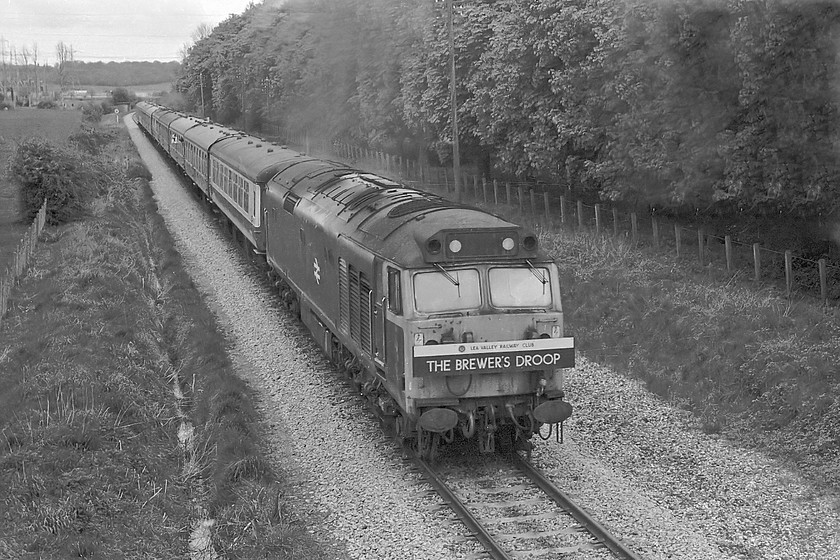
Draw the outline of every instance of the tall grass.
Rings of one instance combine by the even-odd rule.
[[[0,516],[0,556],[63,557],[175,557],[185,554],[195,511],[207,510],[217,517],[214,547],[230,557],[262,555],[264,550],[305,549],[312,558],[324,558],[318,543],[305,532],[304,525],[264,513],[283,487],[262,454],[255,414],[247,388],[236,376],[224,352],[225,341],[215,328],[215,321],[185,271],[145,181],[125,178],[136,158],[124,131],[95,159],[114,180],[93,198],[76,221],[49,229],[30,269],[13,295],[11,311],[0,329],[0,479],[4,515]],[[177,433],[188,420],[196,430],[189,450],[179,443]]]
[[[840,449],[840,409],[836,397],[840,384],[836,359],[840,352],[840,321],[835,310],[817,305],[808,300],[791,300],[772,289],[757,290],[705,268],[697,268],[635,248],[629,240],[583,233],[540,229],[542,244],[555,256],[563,272],[564,303],[567,325],[580,351],[597,361],[609,364],[644,381],[650,390],[696,413],[707,432],[726,432],[744,442],[757,442],[798,462],[820,480],[840,483],[840,469],[827,458],[836,457]]]

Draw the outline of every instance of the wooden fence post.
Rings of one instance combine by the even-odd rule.
[[[793,280],[792,273],[792,253],[789,249],[784,252],[785,269],[786,289],[787,296],[790,297],[792,292],[792,284]]]
[[[489,203],[488,202],[487,185],[486,178],[482,178],[481,183],[482,181],[482,185],[483,199],[485,204]]]
[[[698,252],[699,262],[701,266],[705,264],[704,261],[704,237],[702,228],[698,228]]]
[[[567,216],[566,201],[565,196],[561,196],[560,199],[561,224],[565,225],[567,220]]]
[[[473,192],[475,201],[477,202],[479,201],[478,190],[478,177],[475,175],[473,175]]]
[[[631,222],[632,240],[634,245],[638,244],[638,224],[637,215],[634,211],[631,214]]]
[[[543,193],[544,205],[544,209],[545,219],[548,224],[550,221],[550,217],[549,196],[548,191],[544,191]]]
[[[827,304],[827,283],[826,266],[826,262],[824,258],[823,259],[819,259],[818,263],[820,282],[820,288],[821,298],[824,305]]]
[[[522,186],[518,186],[517,191],[518,189],[518,198],[519,208],[520,214],[524,213],[524,209],[523,192]]]
[[[537,216],[535,197],[535,193],[533,188],[531,188],[530,191],[530,199],[531,211],[531,215],[535,217]]]
[[[681,253],[681,229],[678,224],[674,224],[675,239],[676,251],[676,255],[679,260]]]
[[[6,298],[6,281],[4,276],[0,276],[0,323],[2,323],[2,320],[5,314],[7,301]]]
[[[658,222],[655,216],[651,216],[651,220],[653,239],[654,248],[659,249],[659,233]]]
[[[601,216],[600,205],[596,203],[594,206],[595,217],[596,229],[596,235],[600,235],[601,227]]]
[[[511,196],[511,187],[510,182],[506,182],[506,195],[507,205],[510,206],[512,205]]]
[[[577,203],[577,213],[578,223],[579,229],[582,229],[584,225],[583,218],[583,206],[582,201],[578,200]]]
[[[494,200],[494,204],[497,205],[499,204],[498,187],[498,181],[495,179],[493,179],[493,186]]]
[[[753,246],[754,266],[754,278],[756,282],[760,282],[760,244],[754,242]]]
[[[732,269],[732,241],[730,235],[726,235],[724,239],[725,245],[726,264],[726,268],[727,272],[731,273]]]
[[[619,228],[618,225],[619,220],[618,219],[618,211],[616,207],[612,207],[613,227],[613,233],[615,237],[618,237]]]

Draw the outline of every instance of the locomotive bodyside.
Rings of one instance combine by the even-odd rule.
[[[485,451],[495,448],[495,432],[507,432],[506,438],[528,439],[541,424],[565,421],[572,408],[562,400],[563,368],[574,366],[573,340],[564,336],[558,267],[538,251],[536,238],[517,226],[478,210],[454,206],[441,198],[412,190],[377,176],[330,167],[294,184],[291,189],[280,188],[284,171],[269,183],[269,262],[290,280],[300,298],[300,315],[324,350],[339,365],[351,357],[364,392],[394,419],[400,431],[410,437],[427,432],[446,432],[459,426],[466,435],[479,432]],[[287,242],[283,249],[274,250],[284,238]]]

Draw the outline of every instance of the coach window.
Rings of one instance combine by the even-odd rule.
[[[402,314],[402,299],[401,286],[400,271],[396,269],[389,267],[387,268],[388,278],[388,309],[395,314],[400,315]]]

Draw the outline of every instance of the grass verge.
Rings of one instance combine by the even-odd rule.
[[[129,157],[128,169],[143,170],[126,133],[122,130],[100,157],[115,181],[92,203],[84,219],[48,230],[30,268],[14,295],[11,310],[0,326],[0,555],[5,558],[79,557],[88,558],[167,558],[188,556],[191,530],[208,515],[215,521],[212,542],[219,555],[229,558],[329,558],[305,530],[305,521],[282,509],[283,486],[261,454],[255,414],[247,386],[235,376],[224,350],[226,344],[211,315],[184,269],[144,179],[125,179],[122,162]]]
[[[563,271],[564,303],[567,325],[580,351],[594,361],[609,364],[646,382],[649,390],[695,413],[706,433],[721,433],[742,444],[760,447],[772,455],[789,458],[818,484],[829,484],[836,489],[840,481],[840,380],[836,358],[840,353],[840,318],[835,308],[824,308],[810,299],[786,299],[773,288],[758,289],[709,267],[700,268],[636,248],[627,240],[554,229],[539,228],[543,245],[556,257]]]

